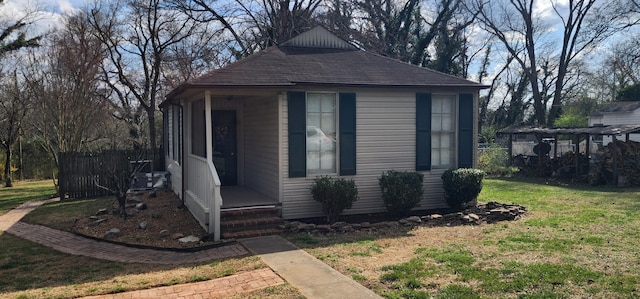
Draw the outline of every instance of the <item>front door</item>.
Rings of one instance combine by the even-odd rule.
[[[237,143],[236,120],[236,110],[214,110],[212,115],[213,139],[213,161],[222,185],[227,186],[237,185]]]

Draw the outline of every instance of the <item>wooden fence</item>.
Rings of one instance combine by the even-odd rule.
[[[113,190],[119,182],[123,186],[129,186],[132,172],[137,162],[146,161],[152,161],[152,163],[146,163],[146,168],[141,171],[150,172],[152,167],[154,171],[160,171],[164,170],[164,157],[162,149],[156,150],[110,150],[95,152],[68,152],[59,154],[59,189],[61,197],[77,198],[96,197],[110,195],[112,194],[103,188],[98,187],[98,184]],[[113,178],[118,177],[118,182]]]

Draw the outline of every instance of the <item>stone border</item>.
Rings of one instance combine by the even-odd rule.
[[[527,210],[524,206],[512,204],[503,204],[495,202],[490,202],[486,203],[480,203],[473,207],[468,208],[460,212],[456,212],[444,214],[430,214],[422,216],[412,216],[395,221],[385,221],[373,223],[368,222],[350,223],[344,221],[336,222],[332,224],[323,224],[307,223],[300,221],[291,221],[285,222],[284,229],[290,232],[333,233],[344,233],[357,230],[364,230],[377,229],[391,227],[437,226],[474,225],[479,225],[485,223],[494,223],[502,221],[511,221],[519,219],[522,215],[526,214]]]

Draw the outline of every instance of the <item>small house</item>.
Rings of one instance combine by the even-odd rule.
[[[293,219],[322,216],[321,206],[311,198],[310,187],[316,177],[325,176],[353,179],[358,187],[360,199],[344,214],[360,214],[385,212],[377,179],[387,170],[416,171],[424,174],[424,197],[420,203],[419,209],[445,208],[441,176],[446,169],[476,166],[478,93],[484,85],[361,50],[319,26],[279,45],[269,48],[181,85],[171,92],[160,106],[163,111],[167,170],[171,173],[171,186],[206,230],[220,238],[220,211],[272,206],[279,207],[282,219]]]

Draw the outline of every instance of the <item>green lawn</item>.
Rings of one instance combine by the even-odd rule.
[[[27,201],[46,199],[55,193],[55,188],[52,180],[43,180],[41,181],[13,181],[14,186],[8,188],[4,187],[0,187],[0,215],[1,215]]]
[[[524,205],[530,210],[521,220],[476,226],[402,228],[374,235],[360,232],[347,235],[312,235],[308,236],[292,235],[291,240],[328,264],[387,298],[640,298],[640,189],[623,189],[585,186],[577,187],[551,183],[542,180],[486,179],[478,201],[494,201]]]

